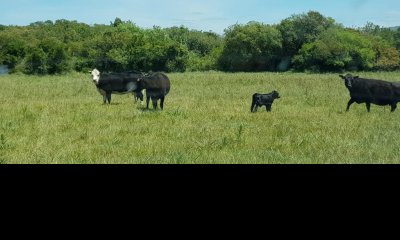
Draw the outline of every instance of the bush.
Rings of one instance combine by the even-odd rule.
[[[16,37],[15,34],[12,30],[9,34],[7,31],[4,31],[0,33],[0,64],[2,64],[6,65],[13,71],[16,66],[22,61],[25,56],[26,46],[26,42],[19,38],[16,34]]]
[[[319,13],[314,11],[310,11],[306,14],[300,14],[294,15],[288,18],[283,20],[276,28],[281,32],[282,36],[282,43],[283,49],[282,53],[283,57],[290,58],[297,54],[304,44],[311,43],[315,41],[320,35],[328,29],[336,25],[334,19],[325,17]]]
[[[132,70],[145,71],[161,71],[172,72],[217,70],[228,71],[285,71],[290,69],[320,71],[369,70],[394,70],[399,68],[400,32],[370,24],[357,30],[345,29],[331,18],[325,17],[317,12],[311,11],[305,14],[294,15],[273,26],[257,22],[233,25],[226,29],[224,37],[212,32],[205,32],[182,27],[142,29],[132,22],[117,18],[108,25],[90,25],[61,19],[56,21],[37,22],[24,27],[12,26],[0,26],[0,64],[7,65],[12,73],[19,71],[31,74],[60,74],[71,70],[82,71],[97,68],[104,72],[116,72]]]
[[[390,71],[396,70],[399,69],[400,59],[399,52],[393,47],[389,47],[385,48],[379,49],[377,62],[376,63],[374,68],[377,70]]]
[[[47,72],[47,56],[43,49],[39,48],[31,48],[28,53],[26,58],[24,62],[24,73],[29,74],[46,74]]]
[[[274,71],[277,67],[279,59],[279,55],[282,49],[282,38],[280,32],[275,27],[256,22],[251,22],[245,25],[240,25],[238,24],[230,27],[229,29],[225,30],[225,37],[224,48],[219,59],[219,63],[221,70],[228,71],[263,71],[267,70]]]
[[[350,70],[354,71],[363,70],[372,70],[376,58],[376,54],[373,49],[373,45],[370,40],[356,31],[339,28],[331,28],[325,32],[314,42],[305,44],[300,50],[293,60],[294,65],[297,70],[328,71],[339,71]]]

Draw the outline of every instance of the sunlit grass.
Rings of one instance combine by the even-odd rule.
[[[390,113],[390,107],[372,106],[372,113],[367,113],[365,105],[354,105],[348,114],[344,112],[349,98],[347,90],[337,74],[265,73],[238,73],[234,74],[212,72],[198,73],[168,74],[172,83],[172,89],[166,99],[164,111],[145,111],[140,104],[134,104],[131,95],[113,95],[113,105],[102,105],[102,98],[86,75],[76,74],[43,77],[19,75],[0,76],[1,89],[0,120],[0,163],[166,163],[170,164],[203,163],[400,163],[400,112]],[[254,93],[267,93],[277,89],[282,97],[274,103],[272,113],[267,113],[263,108],[257,113],[250,113],[251,97]],[[400,82],[400,73],[359,73],[360,76],[372,77]]]

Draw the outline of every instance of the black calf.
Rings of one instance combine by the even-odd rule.
[[[266,106],[266,110],[270,113],[272,109],[272,105],[275,99],[279,99],[280,97],[278,92],[276,91],[271,92],[273,93],[267,94],[259,94],[257,93],[253,95],[252,103],[251,108],[251,112],[257,112],[258,108],[264,106]]]

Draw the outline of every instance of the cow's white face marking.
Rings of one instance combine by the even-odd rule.
[[[99,83],[100,77],[100,71],[96,69],[95,69],[92,71],[91,72],[93,82],[97,85]]]

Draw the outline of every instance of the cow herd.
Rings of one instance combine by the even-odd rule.
[[[95,69],[90,72],[93,82],[96,86],[98,91],[103,97],[104,104],[111,103],[111,94],[123,94],[132,93],[136,102],[139,100],[143,101],[144,97],[143,92],[146,92],[146,106],[149,110],[149,102],[152,101],[153,109],[157,109],[159,100],[161,110],[163,110],[165,98],[170,91],[171,85],[169,78],[164,73],[158,72],[145,74],[133,71],[131,72],[115,73],[101,74],[99,70]],[[344,81],[345,85],[349,92],[351,98],[345,111],[349,111],[351,105],[355,103],[360,104],[365,103],[369,113],[372,103],[381,106],[390,106],[393,113],[397,108],[397,103],[400,102],[400,83],[371,79],[366,79],[349,74],[340,76]],[[280,95],[276,90],[268,94],[254,94],[252,98],[251,112],[256,112],[259,107],[265,106],[267,111],[271,112],[274,100],[279,99]]]
[[[163,111],[165,98],[170,90],[170,79],[164,74],[159,72],[146,74],[135,72],[112,73],[106,74],[101,74],[99,70],[95,69],[89,72],[91,73],[93,82],[96,86],[98,91],[103,97],[104,104],[108,103],[111,104],[111,94],[122,94],[133,93],[136,102],[139,100],[143,101],[143,91],[146,90],[146,98],[147,110],[149,107],[150,98],[154,109],[157,109],[159,99],[160,101],[160,107]]]

